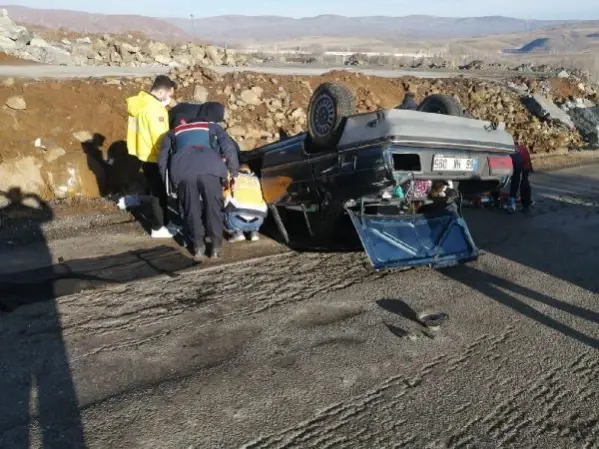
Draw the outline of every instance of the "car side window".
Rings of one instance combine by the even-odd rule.
[[[309,138],[307,138],[303,145],[303,149],[306,154],[313,157],[320,155],[328,154],[337,152],[337,147],[319,147],[312,145],[308,142]]]

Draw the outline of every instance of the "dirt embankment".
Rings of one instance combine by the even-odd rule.
[[[29,82],[18,82],[9,79],[0,82],[0,120],[3,124],[0,130],[0,191],[15,186],[49,199],[81,195],[91,197],[135,187],[137,166],[127,155],[125,143],[126,120],[125,97],[149,86],[150,79]],[[428,80],[412,78],[390,79],[345,72],[334,72],[318,77],[276,76],[253,73],[234,73],[223,77],[209,70],[195,70],[183,69],[174,74],[180,85],[178,100],[221,101],[227,106],[226,127],[245,150],[278,139],[281,132],[293,135],[306,129],[308,101],[315,87],[323,81],[339,81],[348,85],[354,94],[358,112],[393,107],[400,104],[407,89],[415,92],[418,100],[429,94],[441,92],[455,95],[474,117],[504,122],[515,137],[528,145],[534,153],[553,153],[581,147],[583,141],[577,132],[534,117],[525,109],[516,93],[499,83],[469,79]],[[576,87],[566,80],[554,81],[553,95],[556,99],[571,95]]]

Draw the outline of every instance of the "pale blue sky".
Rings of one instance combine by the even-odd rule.
[[[403,16],[413,14],[424,14],[455,17],[497,15],[531,19],[599,19],[599,0],[403,0],[227,0],[128,0],[90,0],[83,2],[76,0],[24,0],[10,3],[37,8],[48,8],[69,9],[113,14],[136,14],[163,17],[188,17],[193,13],[197,18],[225,14],[262,15],[278,15],[294,17],[314,16],[320,14],[337,14],[350,16],[381,15]]]

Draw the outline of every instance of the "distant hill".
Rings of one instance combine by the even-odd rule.
[[[298,19],[274,16],[252,16],[229,15],[209,18],[189,19],[173,18],[167,20],[191,34],[195,34],[202,39],[231,45],[285,41],[309,36],[358,38],[397,43],[407,39],[469,38],[500,34],[528,32],[548,27],[553,27],[576,22],[569,21],[525,20],[497,16],[466,18],[449,18],[419,15],[400,17],[375,16],[369,17],[348,17],[336,15],[325,15]]]
[[[504,53],[526,53],[546,51],[550,50],[550,46],[551,38],[537,38],[521,47],[517,49],[506,49]]]
[[[565,28],[563,29],[557,29],[547,30],[544,32],[545,36],[535,38],[527,42],[519,48],[507,49],[503,53],[520,54],[558,53],[599,51],[599,32],[588,33],[584,28],[576,29],[571,29]],[[595,28],[599,27],[599,23],[595,22]]]
[[[35,9],[12,5],[0,6],[8,10],[9,15],[14,22],[34,25],[52,29],[64,28],[71,31],[86,33],[108,33],[125,34],[137,31],[157,40],[189,41],[192,37],[182,29],[162,19],[132,15],[111,15],[95,14],[76,11],[45,9]]]
[[[497,16],[466,18],[449,18],[419,15],[400,17],[377,16],[365,17],[348,17],[337,15],[324,15],[299,19],[275,16],[252,16],[230,15],[196,19],[180,18],[161,19],[137,15],[106,15],[64,10],[46,9],[34,9],[12,5],[4,6],[15,21],[54,29],[62,27],[74,31],[88,33],[124,33],[139,31],[155,39],[187,41],[193,37],[218,44],[247,45],[254,43],[275,43],[304,37],[327,38],[345,37],[360,40],[399,43],[408,39],[471,38],[500,34],[526,32],[573,23],[568,21],[526,20]]]

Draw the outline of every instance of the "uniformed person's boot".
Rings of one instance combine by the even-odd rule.
[[[213,244],[210,253],[210,258],[213,259],[218,258],[220,257],[222,252],[221,245],[219,244]]]
[[[193,257],[195,261],[199,261],[204,259],[206,256],[206,247],[202,245],[193,249]]]

